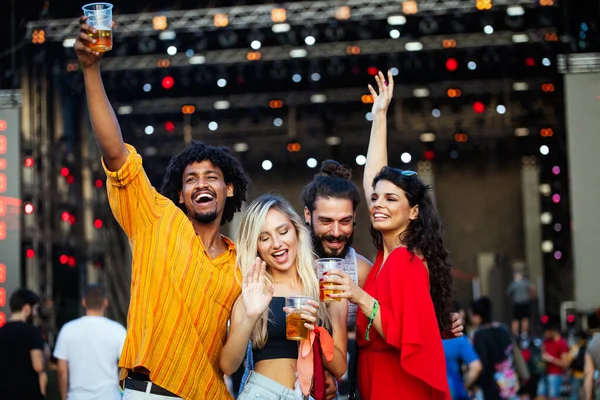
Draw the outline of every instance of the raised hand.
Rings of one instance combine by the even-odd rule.
[[[79,19],[80,25],[80,32],[75,42],[74,47],[76,53],[79,61],[83,67],[87,67],[91,66],[99,61],[102,55],[103,54],[93,50],[88,46],[96,41],[89,35],[92,33],[96,33],[96,29],[90,26],[86,22],[89,17],[83,16]],[[114,27],[114,21],[113,24],[113,29]]]
[[[386,113],[393,96],[394,82],[392,73],[388,70],[388,80],[386,81],[383,73],[380,70],[375,77],[378,88],[376,92],[372,85],[368,84],[368,88],[373,98],[372,114],[381,113]]]
[[[246,315],[250,318],[258,320],[258,319],[268,307],[273,297],[274,288],[272,284],[270,284],[265,288],[265,283],[266,263],[257,257],[255,261],[250,267],[243,278],[242,287],[242,298],[246,313]]]

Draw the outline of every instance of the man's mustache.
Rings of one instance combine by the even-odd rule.
[[[325,235],[320,238],[324,241],[333,242],[344,242],[348,241],[349,237],[350,236],[344,235],[337,236],[329,235]]]

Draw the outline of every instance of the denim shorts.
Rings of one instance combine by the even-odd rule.
[[[555,374],[544,374],[541,378],[538,384],[537,395],[542,396],[553,398],[554,397],[560,397],[561,388],[563,381],[563,375]]]
[[[294,390],[286,387],[277,382],[254,371],[251,371],[243,390],[237,398],[239,400],[297,400],[298,398]]]

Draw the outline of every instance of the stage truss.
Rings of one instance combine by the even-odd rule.
[[[196,54],[192,57],[188,57],[182,52],[172,56],[161,54],[155,54],[132,56],[108,57],[101,62],[103,71],[149,70],[158,68],[159,63],[168,60],[170,68],[188,67],[193,64],[214,65],[243,64],[251,63],[256,61],[248,61],[249,53],[253,53],[257,61],[277,61],[332,58],[341,57],[401,53],[411,53],[416,55],[420,53],[406,50],[407,43],[415,41],[404,38],[394,39],[368,40],[348,42],[323,43],[310,46],[283,46],[263,47],[258,53],[247,49],[231,49],[210,51]],[[484,33],[457,34],[452,36],[456,44],[455,49],[510,46],[514,44],[513,32],[501,31],[488,36]],[[444,50],[443,43],[449,36],[436,35],[422,37],[419,41],[422,46],[421,51]],[[546,34],[555,34],[556,30],[551,28],[522,31],[519,36],[526,35],[530,44],[544,43]],[[307,54],[301,58],[293,58],[289,52],[299,49],[304,50]]]
[[[272,4],[240,6],[225,8],[216,8],[119,15],[114,16],[116,26],[115,31],[119,36],[126,37],[147,36],[158,33],[154,28],[153,17],[166,17],[166,30],[177,32],[197,32],[209,29],[220,29],[215,27],[215,15],[227,15],[227,27],[237,29],[269,27],[273,25],[272,12],[274,8],[282,8],[286,10],[285,24],[303,26],[336,20],[340,7],[347,7],[347,20],[355,21],[384,19],[391,15],[402,14],[404,1],[376,0],[350,0],[345,2],[322,1],[284,3],[277,7]],[[27,35],[31,38],[33,31],[43,29],[46,41],[59,41],[76,36],[79,30],[79,22],[75,19],[53,19],[29,22]],[[477,11],[475,0],[419,0],[417,15],[430,15],[473,12]],[[494,0],[493,5],[494,9],[519,5],[526,8],[539,7],[539,0]]]
[[[286,107],[304,105],[314,103],[341,103],[361,101],[361,97],[367,93],[367,88],[356,88],[334,89],[324,90],[314,93],[296,91],[265,93],[240,94],[225,96],[166,98],[162,98],[129,102],[115,102],[114,107],[117,111],[122,110],[127,110],[126,114],[144,114],[148,115],[179,112],[183,105],[193,105],[197,111],[214,111],[226,103],[228,109],[245,109],[257,107],[268,107],[271,100],[281,100]],[[429,98],[437,98],[446,97],[448,88],[459,88],[463,96],[480,93],[484,90],[486,94],[498,95],[512,91],[514,80],[510,79],[493,80],[449,81],[433,85],[402,85],[397,91],[395,97],[406,99],[423,97],[422,93],[426,92]],[[526,83],[529,90],[539,91],[541,86],[548,79],[538,78],[536,79],[528,79]]]

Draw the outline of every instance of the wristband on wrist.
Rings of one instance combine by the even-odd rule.
[[[374,298],[373,308],[372,306],[371,312],[369,316],[367,316],[368,322],[368,323],[365,334],[365,338],[368,342],[370,340],[369,333],[375,317],[376,316],[379,309],[379,302],[375,299]]]

